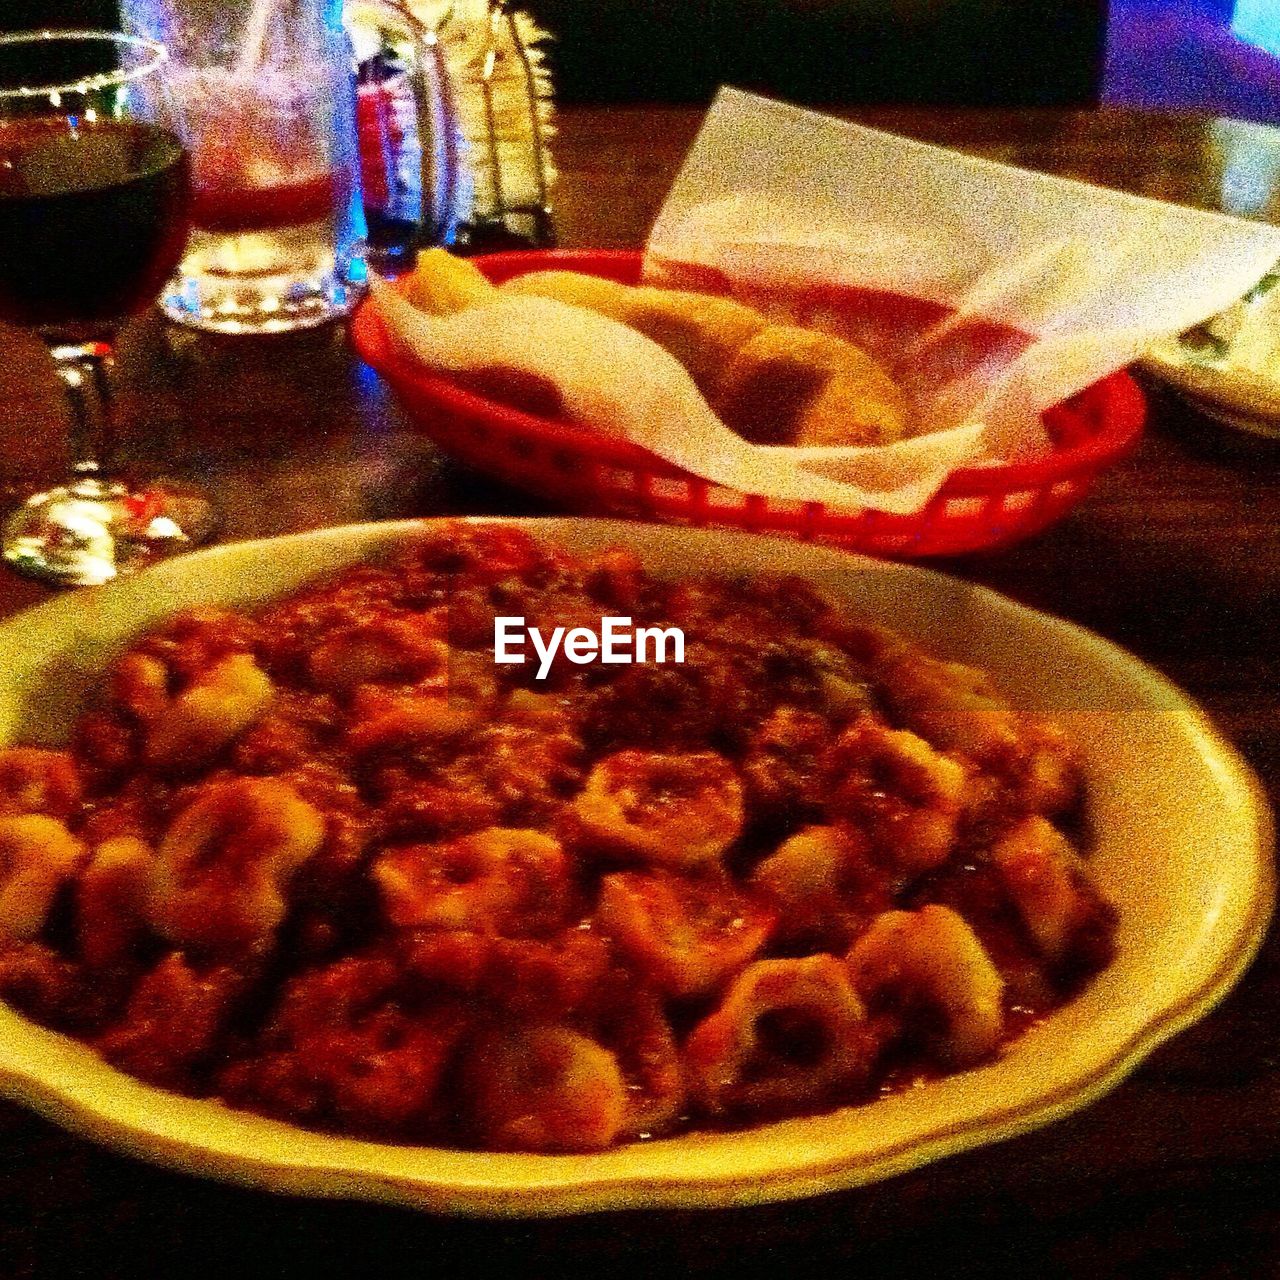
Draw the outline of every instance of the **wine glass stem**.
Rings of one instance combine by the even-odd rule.
[[[54,345],[50,350],[58,373],[67,390],[72,412],[70,436],[71,473],[77,481],[101,480],[107,476],[113,461],[115,442],[111,419],[110,398],[107,375],[112,356],[110,346],[100,342]]]

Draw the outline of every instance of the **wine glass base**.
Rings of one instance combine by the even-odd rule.
[[[87,478],[34,495],[6,520],[0,545],[4,560],[19,573],[59,586],[96,586],[208,540],[216,531],[219,523],[215,507],[196,487],[157,482],[136,491],[120,483]]]

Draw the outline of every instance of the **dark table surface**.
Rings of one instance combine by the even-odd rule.
[[[476,1274],[516,1268],[534,1276],[587,1267],[620,1271],[739,1269],[756,1260],[802,1274],[840,1267],[848,1274],[1101,1276],[1268,1276],[1280,1273],[1280,943],[1273,934],[1240,986],[1215,1012],[1160,1051],[1107,1099],[1050,1128],[859,1191],[777,1206],[702,1214],[632,1214],[510,1224],[451,1220],[357,1204],[291,1200],[167,1173],[109,1153],[0,1103],[0,1275],[337,1274]],[[1280,786],[1280,453],[1234,447],[1226,433],[1153,388],[1149,432],[1135,456],[1104,478],[1087,504],[1040,537],[998,554],[946,562],[945,569],[1094,628],[1152,663],[1200,699],[1260,774],[1274,804]],[[380,379],[354,357],[341,328],[277,340],[213,340],[143,317],[128,330],[119,350],[119,402],[126,457],[203,480],[221,497],[229,540],[362,520],[454,512],[537,512],[542,507],[451,462],[411,429]],[[1178,201],[1280,221],[1280,132],[1221,121],[1103,112],[910,111],[859,112],[866,122],[1008,161]],[[699,122],[688,109],[573,110],[561,119],[557,221],[564,246],[639,246]],[[63,407],[43,352],[29,337],[0,329],[0,499],[57,474],[64,441]],[[0,569],[0,615],[37,602],[49,593]]]

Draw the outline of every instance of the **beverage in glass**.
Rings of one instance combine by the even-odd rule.
[[[125,9],[131,28],[165,42],[174,60],[173,84],[189,123],[194,187],[193,230],[187,252],[160,301],[172,321],[223,333],[268,333],[312,327],[348,313],[362,293],[365,270],[355,134],[351,49],[342,22],[342,0],[126,0]]]
[[[64,585],[97,584],[155,557],[200,542],[214,531],[214,510],[202,493],[187,486],[153,482],[130,486],[113,473],[108,374],[114,337],[124,320],[151,303],[183,253],[192,212],[190,169],[179,116],[166,106],[166,51],[157,44],[110,32],[44,31],[0,36],[0,319],[33,329],[45,342],[72,404],[72,469],[67,482],[33,494],[5,521],[1,543],[4,560],[22,572]]]

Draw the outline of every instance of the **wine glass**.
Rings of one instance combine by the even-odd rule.
[[[167,53],[161,44],[113,32],[64,30],[0,35],[0,320],[31,328],[45,341],[72,404],[71,474],[63,484],[31,495],[5,523],[0,543],[5,560],[20,572],[60,585],[92,585],[209,538],[216,526],[214,507],[203,494],[187,485],[152,482],[132,487],[114,475],[108,378],[114,338],[125,319],[149,306],[181,258],[189,230],[191,198],[190,168],[179,118],[166,88]]]

